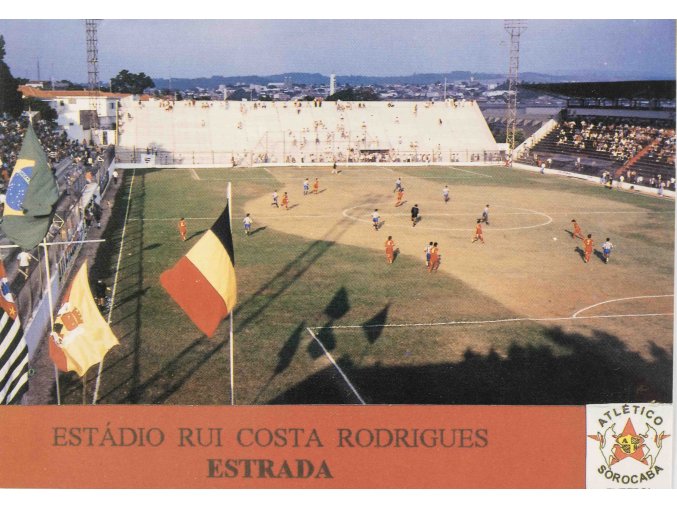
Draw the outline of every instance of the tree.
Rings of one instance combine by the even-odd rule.
[[[348,87],[338,91],[334,94],[329,96],[326,100],[331,101],[341,100],[344,101],[376,101],[380,100],[378,94],[368,87],[362,87],[355,89]]]
[[[14,117],[18,117],[22,111],[22,96],[18,89],[18,82],[12,75],[10,69],[4,61],[5,51],[5,44],[4,37],[0,34],[0,114],[6,113]]]
[[[122,93],[128,93],[136,95],[142,94],[144,90],[155,86],[153,80],[143,72],[138,74],[132,73],[125,69],[118,73],[111,81],[111,88],[113,92]]]
[[[39,112],[41,118],[47,121],[56,121],[58,117],[57,111],[50,107],[48,103],[38,99],[30,97],[32,98],[26,98],[23,100],[24,106],[23,110],[29,110]]]

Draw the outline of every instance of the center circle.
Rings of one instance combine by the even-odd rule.
[[[497,205],[492,205],[492,210],[496,208],[510,210],[514,210],[508,213],[496,214],[500,217],[502,215],[520,215],[539,216],[544,219],[536,224],[512,227],[501,227],[489,226],[489,230],[494,231],[506,231],[523,230],[541,227],[548,225],[553,221],[552,217],[542,212],[525,208]],[[426,226],[424,220],[416,227],[428,230],[453,231],[474,231],[474,222],[479,217],[477,212],[460,212],[456,213],[438,212],[432,212],[430,213],[421,213],[421,218],[430,217],[444,217],[463,216],[472,217],[473,226],[460,228],[456,227],[448,227]],[[374,208],[383,209],[392,208],[392,202],[383,204],[383,208],[379,208],[380,204],[373,205],[369,204],[359,205],[344,209],[342,213],[343,216],[352,220],[365,223],[372,224],[371,213]],[[388,222],[388,217],[410,217],[410,213],[389,213],[385,212],[380,218],[386,222],[388,227],[410,228],[411,224],[409,222],[401,224]],[[365,214],[363,219],[361,216],[354,216],[350,212],[360,208],[365,208]],[[492,214],[490,213],[490,224],[492,221]]]

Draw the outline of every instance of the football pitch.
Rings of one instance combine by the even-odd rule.
[[[337,175],[328,168],[272,168],[125,170],[102,246],[93,262],[91,279],[103,277],[114,290],[112,326],[121,343],[105,356],[98,403],[230,404],[229,325],[225,320],[212,340],[203,336],[159,284],[159,275],[183,256],[225,207],[227,181],[233,182],[233,232],[239,300],[234,312],[234,396],[236,404],[372,404],[393,403],[456,404],[572,404],[671,400],[673,332],[674,201],[613,190],[573,179],[495,167],[345,168]],[[65,403],[82,403],[81,381],[71,373],[62,375],[61,388]],[[572,218],[596,241],[591,262],[584,264],[580,240],[572,238]],[[439,242],[442,259],[439,271],[428,273],[423,249],[431,241]],[[484,225],[484,244],[471,242],[476,221],[486,204],[490,205],[489,225]],[[384,243],[391,234],[399,252],[393,264],[386,264]],[[289,210],[271,206],[271,192],[289,192]],[[405,192],[403,206],[395,207],[394,181],[401,176]],[[603,262],[600,246],[608,236],[615,247],[608,265]],[[303,196],[304,178],[320,181],[320,193]],[[246,212],[253,216],[253,235],[246,237],[241,223]],[[181,242],[176,223],[186,217],[189,241]],[[412,227],[409,212],[414,203],[421,209],[421,221]],[[371,226],[371,214],[377,208],[384,223],[378,232]],[[451,201],[442,201],[443,185],[450,187]],[[92,390],[95,367],[88,374]]]

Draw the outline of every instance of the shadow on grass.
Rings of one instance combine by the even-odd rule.
[[[250,232],[250,236],[252,236],[258,233],[259,232],[266,230],[267,226],[263,226],[255,229]]]
[[[581,260],[585,260],[585,253],[583,249],[578,246],[577,245],[574,249],[574,252],[578,253],[579,257],[580,255]]]
[[[593,253],[594,253],[594,255],[604,263],[606,263],[606,259],[605,259],[602,251],[595,249]]]
[[[362,324],[362,328],[367,338],[368,344],[374,344],[382,334],[387,321],[390,304],[388,304],[380,311],[370,319]]]
[[[203,229],[198,231],[187,237],[186,241],[189,241],[194,238],[201,235],[207,231],[209,229]]]
[[[141,379],[139,363],[140,345],[140,316],[143,288],[139,285],[143,279],[143,272],[140,271],[136,290],[129,294],[129,300],[135,307],[127,317],[134,320],[132,338],[125,346],[125,352],[131,350],[132,354],[121,368],[129,371],[125,372],[126,379],[119,381],[100,399],[117,403],[165,403],[191,379],[195,373],[215,355],[228,346],[228,339],[219,342],[202,339],[193,341],[144,380]],[[253,294],[236,307],[236,333],[245,329],[251,321],[262,318],[269,306],[288,290],[307,270],[336,243],[328,241],[318,240],[311,243],[308,248],[274,275]],[[290,337],[280,353],[277,369],[286,369],[297,351],[303,330],[301,329]],[[346,311],[347,295],[343,289],[338,291],[334,298],[325,311],[329,315],[336,315]],[[134,245],[134,253],[139,257],[133,261],[143,264],[143,233],[141,233],[138,244]],[[326,237],[338,233],[339,238],[351,223],[346,222],[335,225]],[[142,213],[142,203],[138,212]]]
[[[534,347],[511,344],[505,356],[493,351],[483,355],[467,349],[462,360],[457,362],[411,366],[383,367],[378,364],[368,367],[357,367],[350,358],[343,357],[337,362],[362,397],[370,403],[419,404],[455,404],[576,405],[592,403],[671,401],[672,371],[672,354],[654,343],[650,344],[651,359],[647,360],[629,348],[615,336],[604,332],[596,332],[591,339],[577,333],[567,333],[557,327],[544,330],[546,338],[555,346],[567,350],[562,354],[555,354],[549,345]],[[355,398],[333,366],[329,366],[269,402],[275,404],[355,403]]]
[[[324,353],[323,347],[328,351],[336,349],[336,339],[331,327],[335,321],[341,318],[347,314],[351,307],[348,298],[348,293],[344,286],[337,290],[332,299],[324,310],[325,314],[329,319],[318,333],[315,334],[317,340],[313,339],[308,345],[307,350],[310,356],[314,359],[321,357]],[[321,346],[318,341],[322,344]]]

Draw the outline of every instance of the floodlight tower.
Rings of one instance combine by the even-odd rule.
[[[511,158],[515,145],[515,137],[517,114],[517,93],[519,62],[520,40],[520,36],[526,29],[526,21],[522,20],[506,20],[504,24],[504,28],[510,35],[509,71],[508,74],[508,105],[506,131],[506,142]]]
[[[98,59],[98,37],[97,33],[98,25],[98,20],[89,19],[85,20],[86,28],[87,53],[88,75],[88,88],[90,92],[90,108],[93,112],[91,114],[91,128],[98,128],[98,104],[99,82]]]

